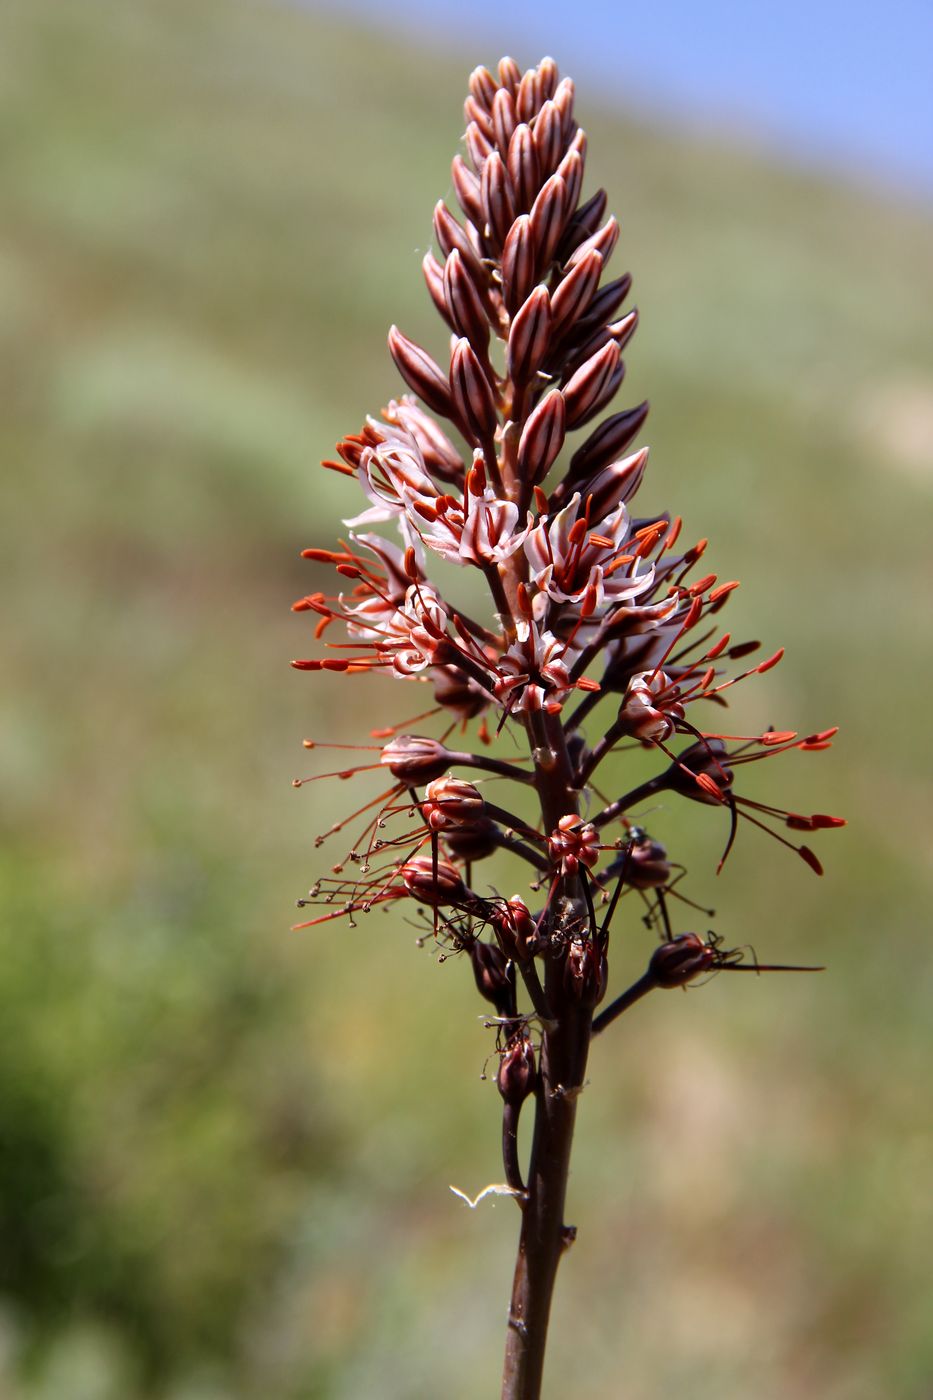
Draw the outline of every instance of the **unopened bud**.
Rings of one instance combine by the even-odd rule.
[[[566,404],[568,429],[578,428],[602,408],[614,394],[624,374],[619,346],[610,340],[604,347],[579,367],[562,390]]]
[[[393,776],[405,783],[412,786],[428,783],[441,777],[447,772],[450,760],[449,751],[434,738],[403,734],[397,736],[385,745],[380,756],[380,763],[388,767]]]
[[[517,473],[522,480],[535,484],[544,480],[560,452],[564,442],[565,434],[566,413],[562,394],[559,389],[553,389],[548,392],[530,415],[521,433],[517,456]]]
[[[396,327],[392,325],[388,338],[390,352],[398,370],[409,386],[431,409],[449,418],[454,417],[454,409],[448,380],[432,357],[421,347],[402,334]]]
[[[490,921],[494,926],[501,945],[507,954],[517,962],[527,962],[538,950],[539,937],[534,917],[523,900],[517,895],[504,903],[495,905],[490,915]]]
[[[694,933],[684,933],[660,945],[653,953],[649,963],[649,975],[660,988],[671,988],[682,986],[715,965],[716,959],[715,950]]]
[[[442,288],[448,319],[456,332],[467,339],[478,354],[484,354],[489,341],[490,329],[480,294],[458,250],[454,249],[447,258],[442,274]]]
[[[497,1077],[497,1086],[504,1101],[511,1106],[519,1107],[530,1094],[534,1092],[536,1081],[536,1067],[534,1050],[528,1030],[522,1027],[509,1041],[501,1056]]]
[[[462,863],[471,863],[487,858],[500,848],[500,829],[489,817],[481,816],[445,831],[444,836],[445,845],[451,856]]]
[[[540,173],[545,180],[554,170],[559,161],[563,144],[562,117],[560,110],[554,101],[549,99],[542,107],[536,119],[533,132]]]
[[[590,939],[573,939],[567,947],[564,971],[564,983],[569,995],[582,1006],[595,1007],[603,999],[607,978],[607,962],[604,952]]]
[[[612,415],[597,427],[572,456],[568,473],[568,483],[574,483],[587,476],[593,475],[618,457],[635,438],[643,425],[648,413],[648,403],[644,402],[634,408]]]
[[[465,780],[446,775],[428,783],[421,808],[425,821],[432,831],[441,831],[471,823],[485,811],[484,799],[475,785]]]
[[[501,249],[515,220],[515,208],[505,164],[500,154],[496,150],[482,166],[481,183],[481,200],[489,238],[495,250]]]
[[[434,861],[431,857],[413,857],[402,866],[399,873],[410,895],[420,902],[435,907],[462,903],[468,892],[459,873],[453,865],[443,860]]]
[[[470,945],[469,950],[476,986],[481,995],[495,1006],[499,1014],[504,1016],[511,1015],[515,992],[515,977],[514,968],[498,946],[476,939]]]
[[[483,443],[493,438],[498,422],[495,402],[488,379],[468,340],[464,337],[458,341],[452,352],[450,370],[450,388],[456,410],[465,427],[469,429],[477,443]]]
[[[542,364],[549,348],[552,320],[549,295],[546,286],[538,285],[514,316],[510,327],[507,350],[507,367],[509,376],[515,383],[524,384],[529,381]]]
[[[523,213],[513,223],[504,242],[501,263],[503,298],[510,315],[514,315],[530,295],[536,279],[535,242],[529,215]]]
[[[535,199],[530,212],[532,230],[536,244],[537,266],[543,272],[552,262],[565,225],[568,209],[567,188],[562,178],[555,174],[547,179]]]
[[[603,267],[603,259],[598,252],[592,251],[576,264],[560,283],[554,292],[551,299],[555,330],[571,326],[585,314],[596,292]]]

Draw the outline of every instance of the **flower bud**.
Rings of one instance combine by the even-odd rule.
[[[495,250],[501,250],[515,220],[514,202],[505,165],[500,155],[496,150],[482,166],[481,183],[481,200],[490,242]]]
[[[521,434],[517,456],[517,472],[520,479],[533,484],[543,481],[560,452],[564,442],[566,414],[563,397],[559,389],[553,389],[548,392],[530,415]]]
[[[485,811],[484,799],[475,785],[465,780],[446,775],[428,783],[421,808],[425,821],[432,831],[441,831],[471,823]]]
[[[401,733],[384,746],[380,758],[380,763],[388,767],[393,776],[410,786],[420,785],[442,777],[447,771],[450,760],[450,752],[435,739]]]
[[[451,356],[450,375],[450,386],[453,401],[460,419],[478,443],[483,443],[493,438],[498,422],[495,403],[488,379],[468,340],[464,337],[458,340]]]
[[[577,428],[602,407],[613,395],[624,374],[619,347],[610,340],[605,346],[577,369],[562,390],[566,404],[568,429]]]
[[[543,271],[551,264],[565,224],[568,209],[567,188],[561,177],[555,174],[546,181],[535,199],[530,212],[531,226],[536,246],[537,267]]]
[[[551,298],[551,303],[555,330],[570,327],[585,314],[596,292],[602,271],[603,261],[601,255],[595,251],[590,253],[574,266],[558,285]]]
[[[582,1006],[595,1007],[604,997],[608,971],[606,956],[591,939],[573,939],[567,947],[564,971],[564,984],[569,995]]]
[[[515,978],[514,967],[498,946],[476,939],[470,945],[469,950],[476,986],[481,995],[495,1006],[498,1013],[504,1016],[511,1015],[515,996]]]
[[[413,857],[402,866],[399,873],[409,894],[419,902],[435,907],[461,903],[469,893],[458,871],[448,862],[439,859],[436,864],[431,857]]]
[[[605,225],[587,238],[577,246],[567,261],[566,268],[568,270],[594,249],[600,253],[605,263],[607,263],[617,243],[619,235],[619,223],[612,215]]]
[[[527,384],[543,362],[549,348],[552,320],[549,295],[546,286],[538,285],[512,319],[507,346],[507,367],[510,378],[516,383]]]
[[[509,957],[518,962],[528,962],[538,950],[539,936],[536,930],[536,921],[523,900],[515,894],[510,900],[494,905],[490,915],[490,919],[502,947]]]
[[[445,845],[451,856],[458,861],[465,863],[471,863],[487,858],[500,848],[499,827],[488,817],[482,816],[445,831],[444,836]]]
[[[545,180],[555,169],[560,157],[563,144],[562,119],[560,110],[554,101],[549,99],[542,107],[536,119],[533,132],[540,173]]]
[[[649,974],[660,988],[671,988],[681,986],[713,967],[716,961],[715,951],[694,933],[683,933],[657,947],[649,961]]]
[[[506,88],[501,88],[496,93],[493,100],[491,110],[492,125],[495,141],[502,159],[506,159],[511,138],[517,124],[517,117],[512,93]]]
[[[575,484],[586,476],[594,474],[618,457],[639,433],[648,413],[648,403],[644,402],[636,407],[611,416],[598,426],[572,456],[567,477],[568,490],[575,489]]]
[[[535,283],[536,270],[535,257],[535,242],[529,214],[521,214],[513,223],[504,242],[501,261],[503,297],[509,314],[513,316],[527,299]]]
[[[482,228],[483,214],[479,179],[458,153],[453,159],[451,169],[452,180],[459,204],[465,215],[476,227]]]
[[[454,249],[449,255],[441,275],[442,292],[446,311],[446,318],[458,335],[466,337],[476,353],[483,356],[489,343],[490,329],[480,294],[458,250]]]
[[[448,380],[432,357],[421,347],[402,334],[396,327],[391,326],[388,338],[389,349],[396,366],[410,388],[433,410],[451,419],[454,415],[454,409]]]
[[[497,1077],[497,1086],[502,1097],[510,1106],[517,1107],[534,1091],[536,1082],[536,1067],[534,1050],[528,1031],[524,1027],[511,1038],[501,1056]]]

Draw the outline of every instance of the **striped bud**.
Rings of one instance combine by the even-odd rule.
[[[457,329],[446,299],[444,283],[444,269],[430,250],[422,260],[422,270],[428,290],[435,307],[450,328],[456,333]]]
[[[405,336],[393,325],[389,331],[388,344],[392,357],[401,375],[413,392],[420,397],[429,408],[449,418],[455,416],[448,378],[429,354],[421,347]]]
[[[552,295],[552,309],[555,331],[568,328],[585,315],[596,293],[604,262],[599,252],[591,252],[571,269]]]
[[[542,100],[546,101],[552,98],[556,90],[559,78],[559,73],[557,65],[553,58],[546,56],[538,64],[538,81]]]
[[[638,321],[638,311],[634,308],[626,316],[615,322],[600,325],[587,340],[583,342],[566,357],[565,374],[569,376],[582,364],[610,341],[614,341],[618,345],[620,350],[624,349],[637,327]]]
[[[557,173],[562,175],[568,185],[570,196],[570,208],[576,207],[582,190],[587,144],[587,138],[582,129],[578,129],[569,149],[557,167]]]
[[[515,314],[528,297],[535,283],[535,245],[529,214],[522,214],[514,222],[504,244],[501,261],[503,296],[509,314]]]
[[[540,402],[529,417],[521,434],[517,456],[517,474],[522,481],[536,485],[545,478],[556,459],[563,445],[566,428],[566,417],[563,396],[558,389],[552,389]]]
[[[605,214],[608,198],[606,190],[601,187],[586,203],[579,208],[569,224],[560,251],[567,260],[574,249],[597,230]]]
[[[575,482],[587,476],[591,476],[619,456],[639,432],[648,414],[648,403],[646,401],[636,407],[613,415],[600,424],[572,456],[566,482],[567,487],[572,489]]]
[[[435,864],[431,857],[413,857],[402,866],[399,873],[408,893],[418,901],[436,907],[460,902],[469,894],[458,871],[448,862],[439,859]]]
[[[514,100],[508,89],[501,88],[496,92],[491,109],[491,116],[494,140],[503,159],[507,157],[511,138],[517,124]]]
[[[605,265],[609,259],[617,243],[620,230],[619,224],[615,217],[611,216],[603,226],[578,245],[568,260],[566,266],[567,270],[586,255],[593,248],[602,255]]]
[[[453,216],[442,201],[438,201],[434,209],[433,224],[436,238],[446,258],[456,248],[459,252],[471,274],[478,283],[483,283],[485,275],[482,265],[464,229]]]
[[[562,122],[563,138],[565,142],[569,141],[574,133],[575,126],[573,114],[574,107],[575,87],[573,81],[568,78],[562,78],[559,83],[553,96],[554,102],[561,116]]]
[[[482,444],[493,438],[498,422],[495,402],[489,382],[481,364],[465,336],[458,340],[451,355],[450,376],[450,389],[457,412],[465,428],[469,430],[475,442]]]
[[[549,99],[543,105],[534,125],[534,140],[541,175],[545,177],[553,173],[560,159],[563,147],[562,122],[561,115],[555,103]]]
[[[495,249],[501,249],[515,220],[515,209],[509,180],[505,164],[498,152],[493,152],[482,168],[481,187],[481,201],[491,243]]]
[[[562,391],[565,402],[567,429],[574,429],[582,424],[608,402],[621,380],[620,369],[624,372],[624,367],[620,364],[621,352],[616,344],[611,341],[584,363],[572,376]]]
[[[464,116],[467,123],[474,122],[486,138],[490,140],[494,139],[493,127],[488,110],[470,94],[466,99],[464,105]]]
[[[492,144],[483,134],[476,122],[470,122],[466,128],[465,137],[465,143],[476,172],[479,173],[485,161],[492,152],[493,148]]]
[[[546,286],[538,285],[512,319],[507,346],[507,373],[516,384],[527,384],[542,363],[549,347],[552,321],[549,295]]]
[[[515,60],[509,56],[505,56],[499,61],[498,70],[500,84],[509,90],[513,97],[517,91],[521,78],[521,71]]]
[[[481,297],[459,251],[456,247],[448,256],[442,275],[443,294],[448,312],[446,318],[457,334],[466,337],[478,355],[484,355],[489,342],[490,328]]]
[[[574,482],[572,489],[579,490],[583,497],[592,497],[591,517],[598,520],[609,514],[618,504],[626,502],[635,494],[643,478],[650,450],[646,447],[628,457],[604,467],[593,476],[584,481]],[[569,486],[564,494],[569,494]]]
[[[477,787],[466,780],[446,775],[427,784],[421,808],[425,821],[432,831],[438,832],[470,823],[484,814],[485,802]]]
[[[427,783],[441,777],[447,772],[451,759],[449,751],[435,739],[402,733],[385,745],[380,756],[380,763],[388,767],[393,776],[410,786]]]
[[[517,207],[522,213],[530,210],[540,187],[540,176],[537,155],[531,130],[527,123],[521,122],[513,132],[508,146],[507,167]]]
[[[521,80],[516,98],[516,108],[520,122],[529,123],[541,104],[542,97],[540,89],[540,81],[538,72],[532,68],[525,72]]]
[[[483,223],[482,205],[479,179],[458,153],[452,161],[451,170],[452,180],[460,207],[476,227],[481,228]]]
[[[553,174],[544,184],[534,201],[530,214],[532,231],[535,239],[537,266],[542,272],[553,260],[564,226],[568,209],[567,188],[562,178]]]
[[[444,836],[445,845],[450,855],[457,861],[472,863],[488,858],[500,848],[500,831],[495,822],[486,817],[481,817],[466,824],[445,831]]]
[[[470,93],[478,103],[488,111],[491,107],[498,88],[495,78],[488,69],[481,65],[474,69],[469,78],[468,82]]]
[[[577,329],[579,335],[590,335],[603,323],[608,322],[619,308],[631,289],[632,281],[631,275],[627,273],[597,291]]]

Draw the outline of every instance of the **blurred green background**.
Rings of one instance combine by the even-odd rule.
[[[303,736],[364,741],[369,727],[415,711],[419,692],[291,673],[288,658],[308,653],[308,625],[288,608],[316,579],[297,551],[329,540],[359,502],[352,484],[317,470],[316,461],[400,387],[383,343],[391,320],[439,352],[445,340],[420,282],[434,199],[447,194],[468,69],[496,52],[425,56],[410,44],[268,4],[210,0],[130,4],[7,0],[0,14],[0,360],[2,364],[2,953],[0,957],[0,1395],[17,1400],[475,1399],[496,1393],[518,1212],[508,1202],[469,1213],[447,1190],[500,1180],[498,1095],[480,1076],[491,1045],[466,965],[438,962],[396,914],[290,934],[294,900],[327,863],[312,839],[357,795],[341,785],[290,789],[291,777],[325,765],[299,747]],[[639,504],[679,510],[720,576],[744,579],[728,616],[734,632],[789,646],[786,663],[742,694],[737,724],[843,728],[832,752],[770,764],[755,792],[852,820],[818,844],[829,873],[822,882],[758,832],[745,831],[721,881],[712,876],[723,833],[714,812],[658,811],[650,825],[692,868],[691,893],[716,905],[726,943],[754,942],[760,958],[827,962],[822,978],[718,978],[700,991],[648,999],[594,1047],[568,1207],[580,1238],[561,1268],[549,1360],[549,1395],[708,1400],[920,1400],[933,1392],[929,1079],[931,744],[924,716],[932,680],[929,616],[933,467],[931,212],[769,164],[751,153],[650,129],[601,110],[582,90],[577,110],[592,139],[586,191],[607,185],[642,315],[622,402],[652,397],[652,466]],[[643,968],[648,938],[632,914],[612,956],[617,987]]]

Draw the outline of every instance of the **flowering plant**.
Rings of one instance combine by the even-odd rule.
[[[307,548],[305,558],[333,566],[340,580],[336,593],[311,592],[293,607],[314,614],[328,654],[292,663],[301,671],[380,672],[432,689],[434,705],[414,720],[380,731],[371,764],[391,777],[346,860],[299,903],[324,907],[300,928],[404,899],[424,908],[439,944],[468,957],[497,1035],[506,1187],[521,1209],[521,1234],[510,1311],[503,1395],[530,1397],[539,1393],[549,1308],[559,1257],[574,1235],[562,1219],[574,1120],[591,1038],[652,989],[681,987],[711,970],[779,970],[748,965],[714,933],[673,932],[669,911],[681,869],[640,823],[645,801],[664,792],[726,819],[722,869],[741,818],[768,832],[821,874],[819,860],[798,836],[842,824],[839,818],[782,811],[740,794],[736,775],[744,765],[791,752],[827,749],[835,731],[732,734],[709,728],[702,713],[724,706],[729,688],[778,664],[782,651],[751,661],[759,646],[719,631],[718,618],[738,584],[698,571],[707,541],[680,548],[681,520],[667,513],[633,514],[649,451],[633,447],[648,414],[646,403],[601,417],[623,382],[623,351],[637,327],[638,311],[622,312],[632,279],[602,280],[620,234],[603,189],[581,201],[588,139],[574,119],[574,87],[548,58],[525,73],[503,58],[496,76],[480,67],[469,77],[465,158],[455,155],[451,173],[462,219],[438,202],[433,219],[440,257],[429,251],[422,266],[429,293],[452,338],[447,368],[393,326],[389,352],[409,390],[341,442],[327,467],[357,480],[368,502],[337,549]],[[642,978],[607,1001],[610,939],[623,902],[633,895],[657,941]],[[437,559],[481,574],[491,602],[487,615],[477,618],[450,599],[430,574]],[[594,779],[607,757],[628,749],[658,757],[654,774],[611,799],[600,794]],[[505,898],[482,881],[479,863],[505,849],[531,867],[531,891]],[[536,1114],[530,1160],[523,1171],[516,1143],[519,1113],[530,1098]],[[444,716],[441,737],[406,732],[410,724]],[[473,745],[453,747],[451,742],[477,724]],[[373,527],[395,529],[394,542]]]

